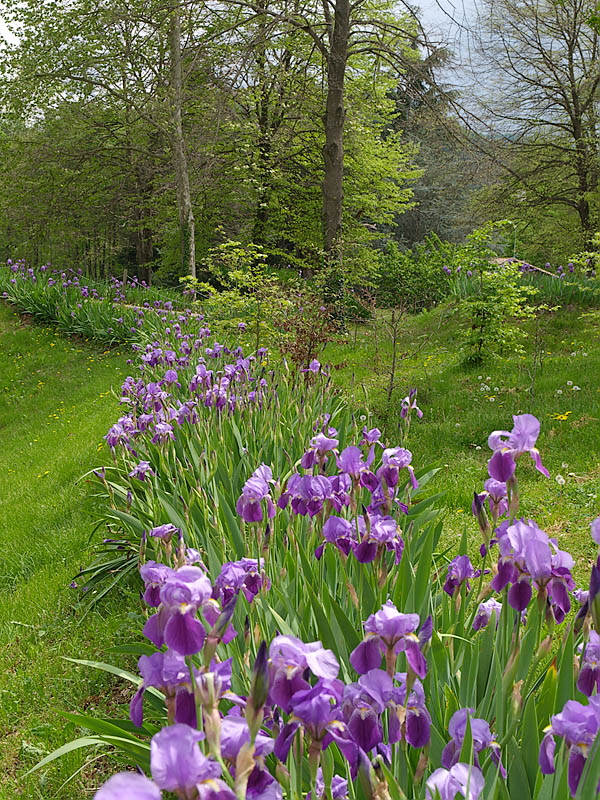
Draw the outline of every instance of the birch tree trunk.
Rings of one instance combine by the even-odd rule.
[[[179,220],[182,264],[189,275],[196,277],[195,250],[195,224],[192,206],[188,167],[182,123],[182,75],[181,52],[181,26],[180,7],[177,3],[172,9],[169,40],[170,58],[170,94],[172,125],[171,137],[171,146],[176,185]]]

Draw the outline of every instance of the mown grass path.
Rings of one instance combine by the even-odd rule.
[[[54,331],[24,322],[9,308],[0,302],[0,783],[0,798],[53,798],[67,777],[84,763],[77,753],[24,781],[21,776],[47,753],[74,736],[76,730],[56,713],[59,709],[75,711],[97,707],[101,714],[107,712],[107,695],[115,683],[95,671],[87,671],[65,661],[63,657],[103,658],[108,648],[128,626],[126,603],[114,597],[84,618],[75,606],[79,593],[68,585],[81,566],[89,563],[91,520],[85,505],[85,485],[76,481],[91,468],[107,461],[107,452],[98,453],[102,438],[115,417],[117,406],[110,387],[118,388],[126,373],[125,354],[108,352],[58,336]],[[58,793],[61,798],[89,797],[100,780],[89,767]]]

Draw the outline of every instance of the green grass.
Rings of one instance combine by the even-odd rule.
[[[118,682],[68,663],[63,657],[106,658],[106,649],[137,625],[128,618],[126,604],[116,596],[85,617],[76,605],[80,593],[68,586],[74,574],[90,561],[89,542],[92,521],[85,507],[85,485],[76,481],[90,468],[106,461],[107,453],[97,454],[103,436],[116,416],[116,403],[110,392],[111,385],[117,389],[126,373],[124,354],[104,352],[87,344],[61,338],[52,330],[27,324],[0,302],[0,442],[0,576],[0,742],[0,798],[79,798],[90,796],[101,781],[102,761],[90,766],[56,795],[63,781],[84,763],[77,753],[24,781],[21,776],[47,753],[74,737],[75,728],[57,715],[57,709],[107,711],[113,701],[126,701]]]
[[[382,316],[368,326],[351,331],[347,341],[329,345],[321,359],[335,364],[334,379],[363,407],[366,401],[374,416],[370,423],[383,427],[389,443],[397,443],[400,405],[410,386],[418,387],[418,402],[424,413],[423,420],[413,420],[407,445],[413,452],[415,466],[438,461],[442,468],[434,488],[445,491],[447,508],[446,535],[459,536],[467,522],[473,547],[478,532],[470,511],[473,491],[482,489],[488,456],[487,436],[494,429],[512,429],[512,414],[533,413],[540,419],[542,428],[538,445],[551,476],[548,480],[536,472],[528,457],[524,457],[519,467],[521,478],[521,507],[523,515],[533,518],[577,559],[575,576],[585,583],[595,550],[589,535],[589,522],[600,514],[600,313],[566,309],[539,317],[537,351],[541,360],[533,380],[534,354],[536,350],[535,322],[527,323],[526,356],[497,359],[478,366],[464,366],[462,344],[466,324],[460,313],[445,306],[417,316],[405,318],[397,350],[406,356],[398,361],[395,388],[389,405],[386,396],[391,360],[390,333]],[[555,480],[558,473],[567,480],[562,489]],[[554,419],[555,414],[566,415],[566,419]],[[581,388],[575,392],[566,382]],[[480,390],[484,383],[490,390]]]

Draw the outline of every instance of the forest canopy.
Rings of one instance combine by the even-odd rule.
[[[459,242],[478,224],[509,217],[516,224],[511,254],[542,263],[590,248],[598,225],[598,172],[597,119],[600,70],[595,5],[588,0],[503,0],[481,3],[466,30],[469,60],[427,29],[418,9],[388,1],[236,0],[166,4],[158,2],[77,0],[71,3],[4,0],[0,12],[15,36],[3,42],[0,207],[0,229],[6,256],[17,252],[33,262],[78,263],[97,278],[126,269],[141,278],[175,285],[183,274],[195,275],[212,248],[231,240],[259,247],[273,267],[309,276],[334,263],[348,276],[368,274],[375,251],[384,251],[391,241],[405,251],[433,235]]]

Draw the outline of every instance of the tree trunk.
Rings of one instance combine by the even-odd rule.
[[[172,156],[175,175],[179,217],[182,264],[187,273],[193,277],[196,277],[195,250],[195,223],[193,213],[188,168],[182,122],[182,76],[181,53],[181,22],[179,5],[175,5],[172,9],[169,41],[171,65],[171,81],[170,92],[172,122],[171,141]]]
[[[333,24],[331,30],[328,63],[328,80],[325,119],[325,144],[323,149],[324,177],[322,186],[323,200],[323,236],[324,266],[328,273],[323,293],[323,300],[332,310],[333,316],[342,331],[346,326],[344,306],[344,283],[342,269],[342,229],[344,160],[343,139],[345,118],[344,89],[350,31],[350,0],[336,0]]]
[[[271,179],[269,172],[271,144],[271,131],[269,109],[269,90],[267,85],[266,64],[266,20],[263,12],[258,20],[258,26],[255,45],[255,60],[258,84],[257,96],[255,106],[259,134],[258,139],[257,167],[259,186],[252,240],[256,244],[263,245],[267,221]],[[260,2],[256,11],[264,12],[266,3]]]
[[[350,0],[336,0],[333,29],[331,37],[328,64],[328,80],[325,119],[325,144],[323,149],[324,169],[325,173],[322,186],[323,202],[323,244],[326,262],[341,261],[342,208],[343,204],[343,168],[344,164],[343,137],[345,117],[344,98],[344,87],[350,30]]]
[[[136,262],[138,267],[138,271],[141,277],[146,280],[148,284],[151,284],[151,276],[152,270],[151,263],[153,259],[153,242],[152,231],[144,226],[137,229],[135,237],[136,249]]]

